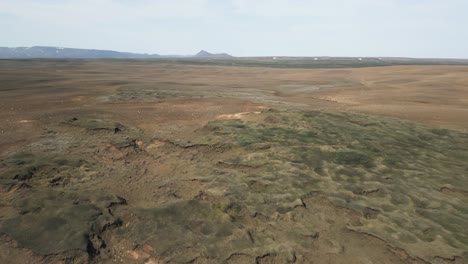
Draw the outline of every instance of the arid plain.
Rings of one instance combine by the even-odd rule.
[[[2,60],[0,64],[0,263],[363,263],[468,263],[468,66],[418,65],[354,68],[322,68],[312,69],[202,65],[151,60]]]

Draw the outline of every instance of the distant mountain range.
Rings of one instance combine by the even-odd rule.
[[[225,53],[217,54],[213,54],[203,50],[197,54],[192,56],[174,55],[144,54],[138,53],[120,52],[109,50],[82,49],[68,48],[38,46],[34,46],[32,47],[15,47],[17,48],[0,47],[0,59],[16,59],[39,58],[43,58],[58,59],[62,58],[103,59],[107,58],[124,59],[137,59],[160,58],[189,58],[193,57],[198,58],[228,58],[233,56]]]

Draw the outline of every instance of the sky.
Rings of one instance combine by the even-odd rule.
[[[203,49],[215,53],[225,52],[237,56],[348,56],[363,57],[367,56],[451,58],[468,58],[468,0],[256,0],[0,0],[0,46],[7,47],[49,46],[100,49],[157,54],[194,54]]]

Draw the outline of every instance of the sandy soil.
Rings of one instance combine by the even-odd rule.
[[[120,112],[135,123],[140,118],[147,126],[158,110],[165,109],[165,114],[158,114],[157,123],[163,120],[195,122],[205,121],[216,115],[244,112],[249,105],[279,105],[292,108],[321,109],[362,112],[392,116],[434,126],[467,130],[468,126],[466,119],[468,115],[468,85],[467,66],[407,66],[348,69],[291,69],[247,68],[153,64],[149,62],[129,61],[110,62],[90,61],[60,63],[54,62],[29,62],[3,61],[0,66],[2,85],[1,117],[5,125],[2,131],[8,139],[0,141],[1,147],[31,138],[29,127],[67,111],[105,111],[109,113]],[[135,104],[116,101],[118,107],[102,103],[102,97],[109,96],[119,89],[158,89],[166,91],[182,90],[181,95],[146,99]],[[15,134],[12,140],[9,133]]]

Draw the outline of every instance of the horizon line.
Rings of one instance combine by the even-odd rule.
[[[420,59],[451,60],[468,60],[468,58],[456,57],[429,57],[395,56],[350,56],[348,55],[344,56],[322,55],[317,55],[313,56],[309,55],[259,55],[237,56],[227,52],[213,53],[210,52],[205,49],[202,49],[198,52],[194,54],[179,54],[175,53],[169,54],[153,53],[141,52],[125,51],[110,49],[88,48],[79,48],[58,46],[36,45],[31,46],[15,46],[17,47],[0,46],[0,48],[7,48],[11,49],[20,48],[32,48],[37,47],[48,48],[67,49],[86,50],[105,51],[109,51],[121,53],[125,53],[145,55],[170,56],[192,57],[202,51],[205,51],[211,54],[227,54],[233,57],[230,58],[296,58],[361,58],[394,59]],[[38,58],[36,57],[31,57],[31,59]],[[199,57],[200,60],[205,58]]]

